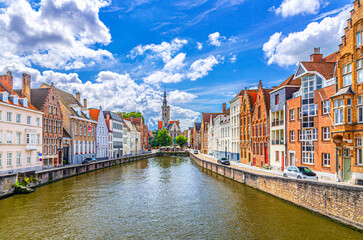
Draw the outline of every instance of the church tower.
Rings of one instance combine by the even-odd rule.
[[[167,129],[169,125],[170,121],[169,122],[170,116],[170,106],[167,105],[166,92],[164,89],[164,98],[162,108],[162,127],[163,129]]]

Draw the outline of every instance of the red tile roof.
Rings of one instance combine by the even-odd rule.
[[[326,80],[330,79],[333,77],[335,65],[337,63],[333,62],[301,62],[308,71],[314,71],[318,72],[322,75],[323,75]]]
[[[2,102],[6,103],[10,105],[21,107],[25,109],[29,109],[37,111],[39,111],[36,107],[32,105],[30,101],[28,101],[28,107],[24,107],[18,100],[18,104],[14,104],[11,100],[12,99],[8,98],[8,102],[5,102],[0,99],[0,102]],[[10,97],[10,92],[6,89],[0,84],[0,92],[8,92]],[[17,95],[20,99],[21,98],[23,97],[17,93],[14,91],[13,90],[13,95]]]
[[[337,56],[338,52],[334,52],[336,53],[333,53],[329,55],[322,60],[322,62],[336,62],[337,60]]]
[[[213,119],[219,115],[223,113],[202,113],[202,121],[205,123],[209,124],[210,120],[211,115],[212,116],[212,120]]]
[[[257,91],[255,90],[248,90],[247,93],[250,98],[251,105],[252,107],[255,103],[257,98]]]
[[[98,118],[100,110],[98,109],[89,109],[89,113],[92,117],[94,119],[97,121],[98,121]]]

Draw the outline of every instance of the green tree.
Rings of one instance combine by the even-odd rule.
[[[159,131],[155,139],[156,139],[156,143],[157,143],[161,146],[170,146],[172,143],[172,138],[168,135],[168,131],[165,129],[163,129]]]
[[[156,138],[158,135],[159,130],[156,130],[151,133],[153,133],[153,137],[150,141],[150,146],[154,148],[156,147],[160,147],[160,145],[161,144],[157,143]]]
[[[184,145],[188,142],[188,138],[187,138],[182,135],[180,135],[176,137],[176,142],[180,147],[184,147],[182,146]]]
[[[124,118],[130,118],[132,116],[134,118],[142,118],[144,123],[145,121],[145,120],[143,116],[140,112],[131,112],[129,113],[123,112],[121,114],[123,119]]]

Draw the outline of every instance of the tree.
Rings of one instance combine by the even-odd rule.
[[[143,116],[140,112],[131,112],[129,113],[123,112],[121,114],[123,119],[124,118],[130,118],[132,116],[134,118],[142,118],[143,122],[145,122],[145,120]]]
[[[182,146],[184,145],[188,142],[188,138],[187,138],[182,135],[180,135],[176,137],[176,142],[180,147],[184,147]]]
[[[153,136],[151,140],[150,141],[150,146],[154,148],[156,147],[160,147],[160,144],[156,142],[156,139],[158,135],[159,130],[156,130],[152,132],[153,134]]]
[[[165,129],[163,129],[159,131],[155,139],[156,139],[156,143],[157,143],[161,146],[170,146],[172,143],[172,138],[168,135],[168,131]]]

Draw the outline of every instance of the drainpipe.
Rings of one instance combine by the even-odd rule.
[[[286,95],[285,93],[285,97],[284,112],[284,125],[285,123],[284,130],[284,136],[285,134],[284,141],[285,141],[284,144],[285,151],[284,152],[284,156],[285,154],[284,158],[283,169],[285,169],[287,158],[287,142],[288,140],[287,135],[288,137],[287,132],[287,116],[288,118],[286,111],[287,113],[287,107],[286,109],[287,103]]]

